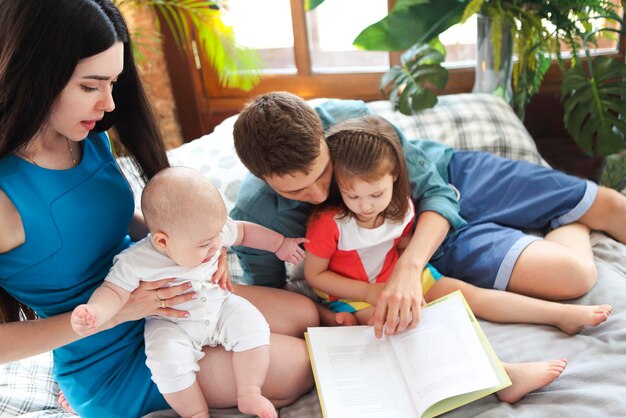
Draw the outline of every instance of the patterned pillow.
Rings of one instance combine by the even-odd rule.
[[[502,99],[496,96],[487,94],[468,94],[443,95],[438,98],[438,104],[433,108],[424,110],[413,116],[407,116],[393,110],[390,101],[377,101],[368,103],[370,110],[390,121],[410,139],[427,139],[436,141],[458,149],[490,152],[503,157],[520,160],[525,160],[533,163],[547,165],[540,155],[534,142],[527,130],[508,104]]]
[[[211,134],[205,135],[195,140],[168,151],[168,158],[172,166],[184,166],[196,169],[209,178],[221,193],[228,211],[234,206],[241,181],[248,171],[238,158],[234,146],[232,131],[236,116],[225,119]],[[130,184],[134,194],[136,207],[140,209],[140,198],[143,185],[138,177],[136,168],[132,166],[127,158],[119,158],[118,161]]]

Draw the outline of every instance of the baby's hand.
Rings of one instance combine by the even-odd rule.
[[[280,246],[275,252],[276,255],[280,260],[295,264],[299,263],[303,259],[305,255],[305,251],[298,245],[303,243],[307,243],[310,241],[305,238],[285,238],[283,242]]]
[[[231,277],[227,267],[227,250],[224,248],[222,248],[220,257],[218,259],[218,265],[217,269],[212,278],[212,282],[219,285],[219,288],[226,289],[232,293],[234,290],[231,280]]]
[[[95,308],[92,306],[87,304],[83,304],[76,307],[71,314],[71,324],[74,331],[81,336],[86,336],[95,333],[97,329],[97,314]]]

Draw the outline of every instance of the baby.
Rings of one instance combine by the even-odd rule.
[[[259,311],[247,301],[212,282],[222,246],[242,245],[274,252],[279,259],[293,263],[301,261],[305,253],[299,246],[305,238],[292,239],[253,223],[234,221],[228,217],[225,205],[217,189],[200,173],[192,169],[181,167],[172,167],[157,173],[146,186],[142,195],[142,209],[150,235],[116,256],[112,267],[104,282],[93,294],[87,303],[76,307],[71,316],[72,327],[80,335],[90,335],[113,317],[123,306],[140,281],[153,281],[171,277],[177,278],[171,285],[189,282],[198,297],[174,307],[189,312],[188,318],[175,318],[156,316],[147,318],[144,335],[146,346],[147,364],[152,373],[152,378],[170,406],[183,417],[209,417],[208,406],[195,374],[199,369],[198,362],[203,356],[202,347],[220,345],[233,353],[233,366],[237,389],[238,408],[244,413],[267,417],[276,417],[277,413],[271,402],[260,393],[269,365],[269,326]],[[158,302],[165,308],[165,300],[158,297]]]

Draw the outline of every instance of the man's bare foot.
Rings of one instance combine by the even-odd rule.
[[[61,390],[59,390],[58,395],[58,402],[62,409],[67,412],[76,415],[76,413],[71,407],[64,394]]]
[[[359,322],[355,315],[349,312],[340,312],[335,314],[335,321],[337,325],[342,326],[352,326],[359,325]]]
[[[259,393],[252,392],[247,394],[238,395],[237,402],[238,400],[238,408],[242,413],[247,414],[256,415],[260,418],[277,418],[277,411],[270,401]]]
[[[551,383],[562,374],[567,364],[567,359],[563,358],[562,359],[545,362],[513,363],[508,363],[503,365],[512,383],[512,385],[496,393],[500,400],[511,404],[515,403],[531,392],[543,387]]]
[[[579,333],[583,328],[588,327],[596,326],[606,321],[612,310],[611,305],[590,305],[592,306],[564,304],[562,309],[562,314],[558,320],[553,324],[566,333],[571,335]]]

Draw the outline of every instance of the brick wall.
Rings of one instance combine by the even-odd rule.
[[[183,140],[170,80],[166,65],[165,58],[160,43],[160,37],[152,15],[147,8],[134,8],[128,7],[122,10],[130,28],[134,35],[133,40],[146,59],[139,63],[142,78],[157,119],[163,138],[167,148],[172,148],[182,144]]]

